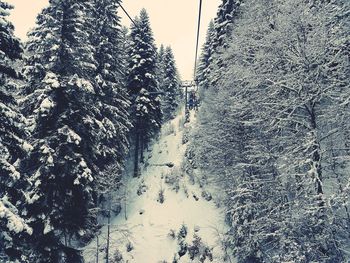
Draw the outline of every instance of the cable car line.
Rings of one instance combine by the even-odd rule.
[[[120,2],[119,5],[123,11],[130,20],[135,26],[136,27],[138,27],[136,23],[129,14]]]
[[[197,33],[196,50],[195,54],[194,73],[194,81],[196,81],[197,64],[198,53],[199,47],[200,30],[201,25],[201,21],[202,7],[202,0],[200,0],[199,7],[198,24]]]
[[[132,19],[132,18],[127,11],[120,2],[119,5],[123,11],[129,19],[140,32],[143,32],[143,30],[141,30],[141,29],[134,19]],[[158,54],[158,50],[152,46],[151,47],[154,53],[155,52],[157,54]]]

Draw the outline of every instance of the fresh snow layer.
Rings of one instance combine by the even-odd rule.
[[[132,178],[132,168],[128,173],[126,180],[127,206],[125,219],[125,209],[119,215],[111,221],[111,242],[110,255],[114,254],[117,248],[123,257],[124,262],[146,263],[173,262],[174,256],[179,251],[178,240],[169,236],[170,231],[174,230],[177,235],[182,225],[186,225],[189,232],[185,240],[190,246],[193,240],[193,236],[195,232],[212,251],[214,258],[211,262],[224,263],[220,239],[225,230],[224,217],[220,209],[216,207],[214,202],[204,200],[201,196],[202,191],[198,185],[191,184],[186,176],[180,178],[180,188],[177,194],[170,185],[165,183],[164,177],[171,172],[182,174],[180,169],[186,148],[182,143],[183,128],[180,124],[183,120],[183,111],[179,116],[163,127],[160,139],[154,144],[151,151],[145,157],[148,166],[143,167],[141,178]],[[96,262],[96,239],[84,250],[84,256],[87,263]],[[104,262],[107,227],[104,227],[99,237],[100,247],[99,257],[101,262]],[[187,254],[180,258],[177,262],[199,262],[198,259],[192,261]],[[161,189],[163,189],[165,199],[163,203],[157,201]],[[136,191],[140,189],[140,185],[145,185],[143,194],[139,196]],[[158,166],[166,163],[173,163],[175,167]],[[132,247],[131,251],[127,251],[128,244]],[[185,194],[186,187],[189,197]],[[198,202],[193,196],[199,197]],[[192,115],[192,122],[195,120]],[[206,262],[210,262],[207,258]]]

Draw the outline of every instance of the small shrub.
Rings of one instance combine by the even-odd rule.
[[[188,246],[186,242],[183,240],[181,240],[179,244],[180,250],[179,248],[178,254],[180,258],[186,254],[188,250]]]
[[[120,251],[118,250],[117,249],[114,253],[112,260],[109,261],[112,263],[124,263],[123,257]]]
[[[188,233],[188,229],[186,225],[184,224],[183,223],[179,231],[178,235],[178,239],[181,239],[186,238],[186,237]]]
[[[127,252],[131,252],[134,248],[132,243],[130,242],[128,242],[126,246],[126,248]]]
[[[137,190],[137,194],[140,196],[147,191],[148,188],[145,183],[144,180],[142,180],[139,185]]]
[[[175,230],[171,229],[168,234],[168,235],[171,239],[175,239],[176,237],[176,235]]]
[[[203,198],[207,201],[211,201],[212,200],[212,196],[209,192],[205,191],[202,191],[202,194],[201,194]]]
[[[165,176],[165,183],[172,186],[172,189],[178,192],[180,188],[180,170],[175,168],[173,169],[172,169],[170,173]]]
[[[164,204],[165,198],[164,193],[164,189],[160,189],[160,192],[159,190],[157,201],[162,204],[163,202]]]

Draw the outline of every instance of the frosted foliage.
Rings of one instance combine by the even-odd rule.
[[[7,227],[8,231],[13,232],[18,234],[19,233],[24,231],[28,233],[28,234],[32,234],[32,230],[24,221],[24,220],[17,215],[18,212],[7,199],[8,198],[4,197],[0,200],[0,219],[6,219],[7,223]]]
[[[63,135],[67,138],[67,142],[69,143],[73,143],[77,145],[79,145],[81,141],[81,137],[71,129],[67,126],[64,126],[64,127],[58,130],[58,133]]]
[[[45,98],[41,103],[39,109],[41,114],[49,113],[50,111],[54,106],[54,105],[53,101],[48,98]]]
[[[20,179],[20,174],[15,167],[11,164],[4,160],[0,160],[0,165],[4,167],[1,168],[7,171],[9,176],[11,177],[12,181],[16,181]]]
[[[82,179],[85,181],[93,182],[92,172],[87,166],[86,162],[82,159],[79,164],[79,170],[80,172],[77,177],[74,181],[75,186],[80,184]]]
[[[72,79],[69,82],[70,85],[74,85],[80,89],[81,89],[86,92],[91,93],[95,93],[94,88],[92,84],[89,80],[81,78],[80,78],[76,75],[74,75]]]
[[[40,147],[41,153],[42,151],[41,162],[42,162],[48,166],[53,166],[54,159],[53,158],[52,153],[55,151],[49,147],[50,146],[44,145]]]
[[[57,75],[54,73],[50,72],[48,73],[47,73],[43,81],[45,83],[49,86],[53,88],[59,88],[60,86],[60,85]]]
[[[27,142],[25,140],[23,143],[23,149],[28,153],[33,150],[33,146]]]
[[[347,262],[349,214],[349,194],[345,187],[349,180],[349,77],[348,45],[349,39],[348,1],[287,1],[247,0],[240,6],[239,15],[233,17],[227,16],[228,20],[233,21],[230,25],[221,19],[225,16],[220,13],[215,25],[218,46],[213,55],[210,46],[210,29],[200,70],[204,100],[195,142],[197,159],[201,167],[226,192],[227,220],[231,227],[231,232],[228,236],[234,253],[240,262]],[[224,0],[220,11],[232,8],[228,4],[236,1]],[[218,30],[225,34],[218,36]]]

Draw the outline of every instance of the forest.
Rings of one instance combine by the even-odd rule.
[[[207,262],[226,263],[345,263],[350,261],[350,4],[347,0],[221,0],[215,18],[210,22],[195,72],[196,108],[188,105],[188,91],[184,90],[172,47],[163,45],[157,47],[148,12],[144,9],[133,19],[129,29],[121,24],[121,0],[51,0],[37,17],[35,27],[29,32],[27,41],[21,41],[14,33],[14,26],[8,18],[14,7],[5,1],[0,0],[0,263],[172,263]]]

